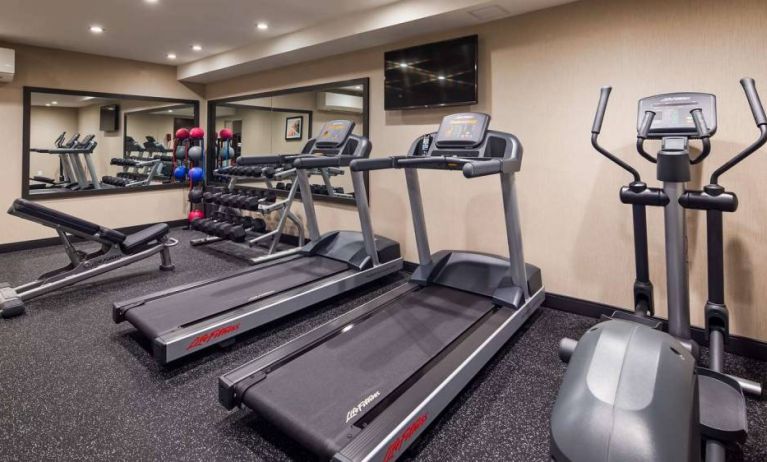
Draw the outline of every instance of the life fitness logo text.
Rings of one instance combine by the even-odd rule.
[[[189,350],[206,344],[215,339],[229,334],[238,330],[240,326],[239,322],[238,324],[227,326],[199,336],[194,339],[188,346],[186,349]]]
[[[376,391],[376,392],[372,394],[363,400],[347,412],[346,423],[347,423],[361,412],[365,408],[369,405],[376,399],[380,396],[380,391]]]
[[[410,424],[399,437],[396,438],[389,446],[383,462],[389,462],[396,459],[397,454],[408,441],[412,439],[419,429],[421,429],[428,420],[428,414],[423,414]]]

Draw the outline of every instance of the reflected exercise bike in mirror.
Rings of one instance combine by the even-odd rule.
[[[66,197],[85,192],[114,192],[142,187],[175,187],[182,183],[173,178],[172,135],[180,128],[194,128],[198,123],[198,101],[33,88],[26,87],[25,92],[25,132],[23,197],[33,199],[37,197]]]
[[[260,163],[254,158],[282,154],[300,153],[326,123],[335,120],[347,120],[353,123],[353,135],[367,136],[368,104],[368,78],[349,81],[329,83],[315,86],[290,89],[261,95],[249,95],[211,101],[209,108],[209,131],[213,135],[224,133],[225,137],[213,137],[208,141],[217,147],[208,165],[211,175],[208,182],[222,186],[229,185],[231,178],[236,177],[238,187],[254,188],[271,192],[281,197],[290,196],[295,182],[292,174],[279,175],[266,181],[263,177],[250,175],[254,166]],[[344,203],[354,206],[354,185],[347,171],[336,168],[325,168],[310,176],[309,189],[315,199]],[[215,174],[227,168],[227,175]]]

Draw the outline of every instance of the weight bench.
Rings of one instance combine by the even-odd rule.
[[[147,258],[160,252],[161,260],[160,270],[165,271],[173,270],[169,248],[178,244],[178,240],[168,237],[169,226],[163,223],[149,226],[135,233],[126,234],[52,209],[24,199],[16,199],[9,209],[8,213],[55,229],[70,260],[69,264],[61,268],[48,272],[31,282],[13,288],[8,284],[0,284],[0,317],[7,318],[23,314],[25,310],[24,302],[42,295]],[[101,244],[101,249],[89,253],[76,249],[71,241],[70,236],[74,236]]]

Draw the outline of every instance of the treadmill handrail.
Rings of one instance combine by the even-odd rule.
[[[288,164],[293,162],[294,160],[307,155],[305,154],[298,153],[296,154],[286,154],[264,155],[266,156],[256,155],[240,156],[237,161],[237,166],[273,165]]]

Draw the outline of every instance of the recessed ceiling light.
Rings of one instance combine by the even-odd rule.
[[[445,76],[441,75],[437,77],[439,78],[437,79],[441,80],[445,80],[446,78]]]
[[[269,27],[269,25],[265,22],[259,22],[256,27],[260,30],[267,30]]]
[[[362,85],[359,85],[355,87],[357,90],[362,90],[363,86],[362,88]]]
[[[172,113],[173,111],[174,110],[170,109],[166,112]]]
[[[408,66],[408,64],[403,62],[404,63],[400,63],[400,67],[403,68],[409,67]]]
[[[202,46],[198,44],[195,44],[191,46],[194,51],[202,51],[203,47]]]
[[[177,57],[175,53],[168,53],[167,56],[167,58],[171,60],[175,60]]]
[[[51,101],[51,104],[54,105],[58,105],[58,101]]]
[[[50,107],[52,105],[50,103],[46,103],[45,105],[46,107]]]
[[[91,25],[89,29],[92,33],[97,34],[103,33],[105,29],[102,26],[98,25]]]
[[[154,4],[158,3],[158,0],[145,0],[146,3]]]

